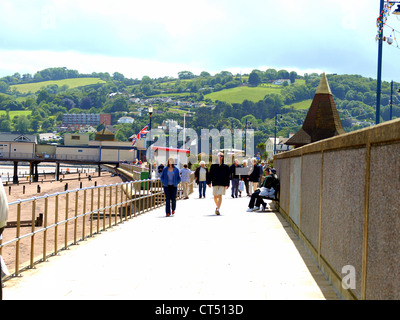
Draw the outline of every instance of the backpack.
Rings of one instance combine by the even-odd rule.
[[[275,198],[278,199],[278,196],[280,192],[280,180],[277,178],[276,177],[273,185],[274,190],[275,188]]]

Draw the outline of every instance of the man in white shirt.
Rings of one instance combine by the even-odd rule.
[[[191,171],[192,170],[188,169],[188,164],[184,164],[183,168],[180,171],[181,178],[181,182],[183,187],[184,199],[189,199],[188,194],[188,186],[190,181],[190,177]]]

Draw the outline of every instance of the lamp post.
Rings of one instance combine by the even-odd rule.
[[[375,123],[379,125],[380,119],[380,113],[381,93],[381,82],[382,62],[382,51],[383,25],[379,32],[378,39],[378,60],[377,81],[377,88],[376,92],[377,96],[376,101],[376,119]],[[382,13],[384,4],[384,0],[380,0],[380,16]]]
[[[280,114],[277,114],[276,112],[275,117],[275,121],[274,136],[274,153],[273,155],[277,154],[276,153],[276,143],[277,127],[277,119],[278,115],[279,115],[281,119],[282,117],[282,115]]]
[[[381,22],[382,24],[379,30],[378,39],[378,59],[377,82],[377,88],[376,92],[377,96],[376,101],[376,124],[379,124],[380,120],[380,114],[381,92],[381,85],[382,63],[382,52],[383,30],[383,15],[384,3],[386,2],[390,4],[396,4],[400,3],[400,1],[390,1],[380,0],[380,14],[378,18],[378,21],[381,17],[382,21]],[[393,12],[393,14],[398,15],[400,15],[400,4],[397,9]]]
[[[148,108],[149,116],[150,119],[149,124],[149,134],[150,136],[148,140],[151,141],[151,124],[153,109],[154,108],[150,105]],[[152,177],[152,167],[150,159],[151,151],[149,151],[149,159],[146,160],[148,160],[149,170],[149,179],[153,178]]]
[[[393,95],[393,79],[391,82],[391,88],[390,103],[390,113],[389,120],[392,120],[392,111]]]
[[[252,125],[252,123],[247,120],[249,119],[246,119],[245,132],[245,138],[244,142],[245,158],[247,158],[247,132],[249,124],[251,127]]]

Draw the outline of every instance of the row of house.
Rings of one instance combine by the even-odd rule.
[[[62,124],[60,128],[58,128],[62,131],[74,131],[78,130],[82,127],[89,125],[90,126],[96,127],[101,124],[111,125],[111,114],[87,114],[83,113],[77,114],[72,114],[63,114],[62,119]]]
[[[188,107],[196,107],[194,108],[203,107],[215,108],[215,105],[208,105],[204,103],[196,102],[185,101],[175,100],[169,97],[157,97],[153,98],[149,98],[145,99],[137,98],[131,98],[129,101],[136,104],[143,105],[141,106],[149,105],[157,103],[161,103],[168,104],[173,106]]]

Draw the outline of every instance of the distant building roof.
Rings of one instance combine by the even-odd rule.
[[[2,133],[0,133],[0,141],[5,142],[30,142],[37,143],[37,137],[36,135],[22,134]]]
[[[96,133],[95,140],[98,141],[115,141],[115,135],[116,129],[111,126],[105,126],[103,129]]]
[[[340,120],[325,73],[323,73],[321,80],[317,89],[311,105],[301,129],[293,136],[286,141],[286,145],[293,145],[297,147],[345,133]]]

